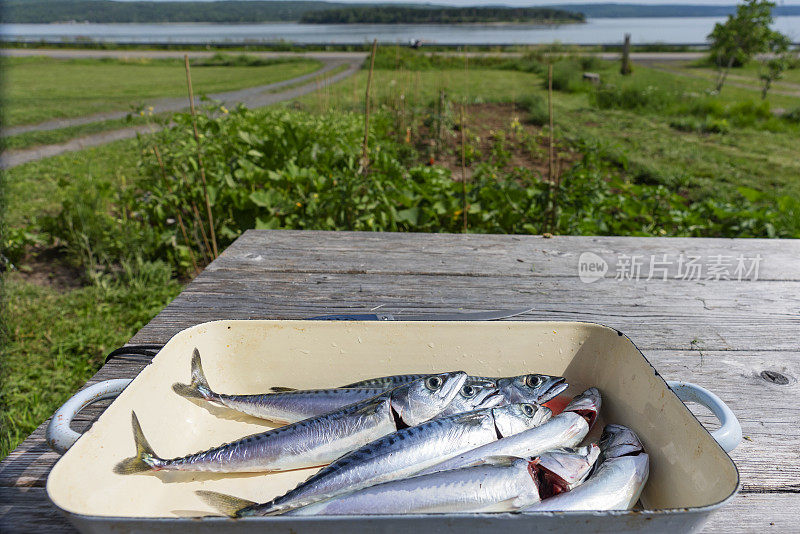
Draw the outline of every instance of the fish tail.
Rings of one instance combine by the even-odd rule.
[[[132,412],[132,425],[136,450],[136,456],[124,459],[117,464],[113,469],[114,473],[118,474],[125,475],[149,471],[157,469],[155,462],[161,460],[155,453],[147,441],[143,433],[139,422],[135,412]]]
[[[193,354],[191,365],[191,384],[174,383],[172,387],[174,392],[186,398],[202,399],[209,401],[218,401],[218,395],[211,390],[203,371],[199,351],[195,348]]]
[[[221,513],[230,517],[234,518],[242,516],[241,512],[245,509],[255,505],[256,502],[217,492],[211,491],[199,490],[194,493],[202,499],[205,503],[214,508]]]

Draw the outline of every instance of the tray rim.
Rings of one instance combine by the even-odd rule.
[[[709,437],[731,465],[736,476],[736,483],[730,494],[715,503],[699,506],[616,511],[548,511],[526,512],[398,514],[358,514],[343,516],[324,515],[314,516],[280,516],[250,517],[236,519],[214,515],[195,517],[168,517],[91,515],[72,512],[59,506],[50,494],[50,478],[55,467],[69,452],[63,454],[49,472],[45,488],[49,500],[57,509],[68,517],[91,522],[119,521],[124,522],[148,522],[185,524],[212,523],[218,522],[223,524],[247,522],[294,523],[342,522],[365,520],[391,520],[408,521],[472,517],[485,519],[507,520],[542,517],[569,517],[579,519],[585,517],[665,517],[687,514],[709,514],[732,500],[741,489],[741,476],[738,467],[731,457],[711,435],[709,431],[669,386],[664,378],[630,337],[618,329],[598,322],[586,321],[563,321],[510,319],[495,321],[392,321],[395,325],[400,322],[447,325],[457,324],[464,325],[510,323],[522,324],[537,323],[580,325],[614,332],[631,344],[640,357],[644,360],[671,395],[675,396],[692,419]],[[212,325],[238,323],[293,323],[330,325],[332,321],[293,319],[220,319],[196,324],[175,333],[153,357],[148,366],[172,343],[178,343],[175,338]],[[371,321],[347,321],[347,323],[375,325],[386,323]],[[141,370],[126,388],[130,387],[141,376]]]

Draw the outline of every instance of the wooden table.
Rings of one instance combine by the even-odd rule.
[[[379,306],[386,312],[420,312],[535,307],[523,320],[579,320],[603,323],[626,332],[667,379],[685,379],[713,390],[735,411],[743,426],[745,440],[732,454],[741,472],[742,490],[734,502],[712,517],[707,532],[754,531],[797,531],[800,506],[800,348],[800,245],[798,241],[592,237],[561,237],[303,232],[287,231],[248,231],[223,253],[166,308],[131,339],[130,343],[163,343],[180,330],[205,321],[220,319],[295,319],[326,313],[364,312]],[[44,489],[48,472],[58,457],[45,446],[43,424],[0,465],[0,531],[45,530],[51,533],[73,531],[48,500]],[[117,359],[106,364],[89,382],[135,376],[147,362]],[[603,277],[590,283],[580,280],[578,262],[583,259],[584,275],[596,275],[607,264]],[[103,408],[87,408],[77,424],[86,427]],[[735,269],[740,256],[746,267],[758,266],[757,277]],[[699,278],[687,265],[701,266]],[[703,423],[712,424],[712,418],[699,414]]]

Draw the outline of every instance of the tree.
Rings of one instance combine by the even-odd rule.
[[[767,52],[769,40],[774,32],[770,29],[770,25],[773,21],[772,8],[776,5],[768,0],[747,0],[738,6],[735,15],[729,15],[725,23],[717,23],[707,38],[711,43],[711,56],[717,67],[718,75],[715,89],[720,92],[732,67],[744,65],[757,54]]]
[[[794,59],[794,54],[790,51],[791,42],[788,37],[774,30],[767,43],[767,55],[762,59],[759,73],[759,77],[762,82],[762,99],[766,99],[767,94],[773,82],[781,78],[783,74],[791,65]]]

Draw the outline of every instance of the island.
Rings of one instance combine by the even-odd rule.
[[[513,8],[507,7],[452,7],[430,6],[417,7],[403,6],[367,6],[361,5],[305,12],[300,18],[300,23],[315,24],[493,24],[497,23],[514,24],[561,24],[586,22],[583,13],[560,9],[536,7]]]

